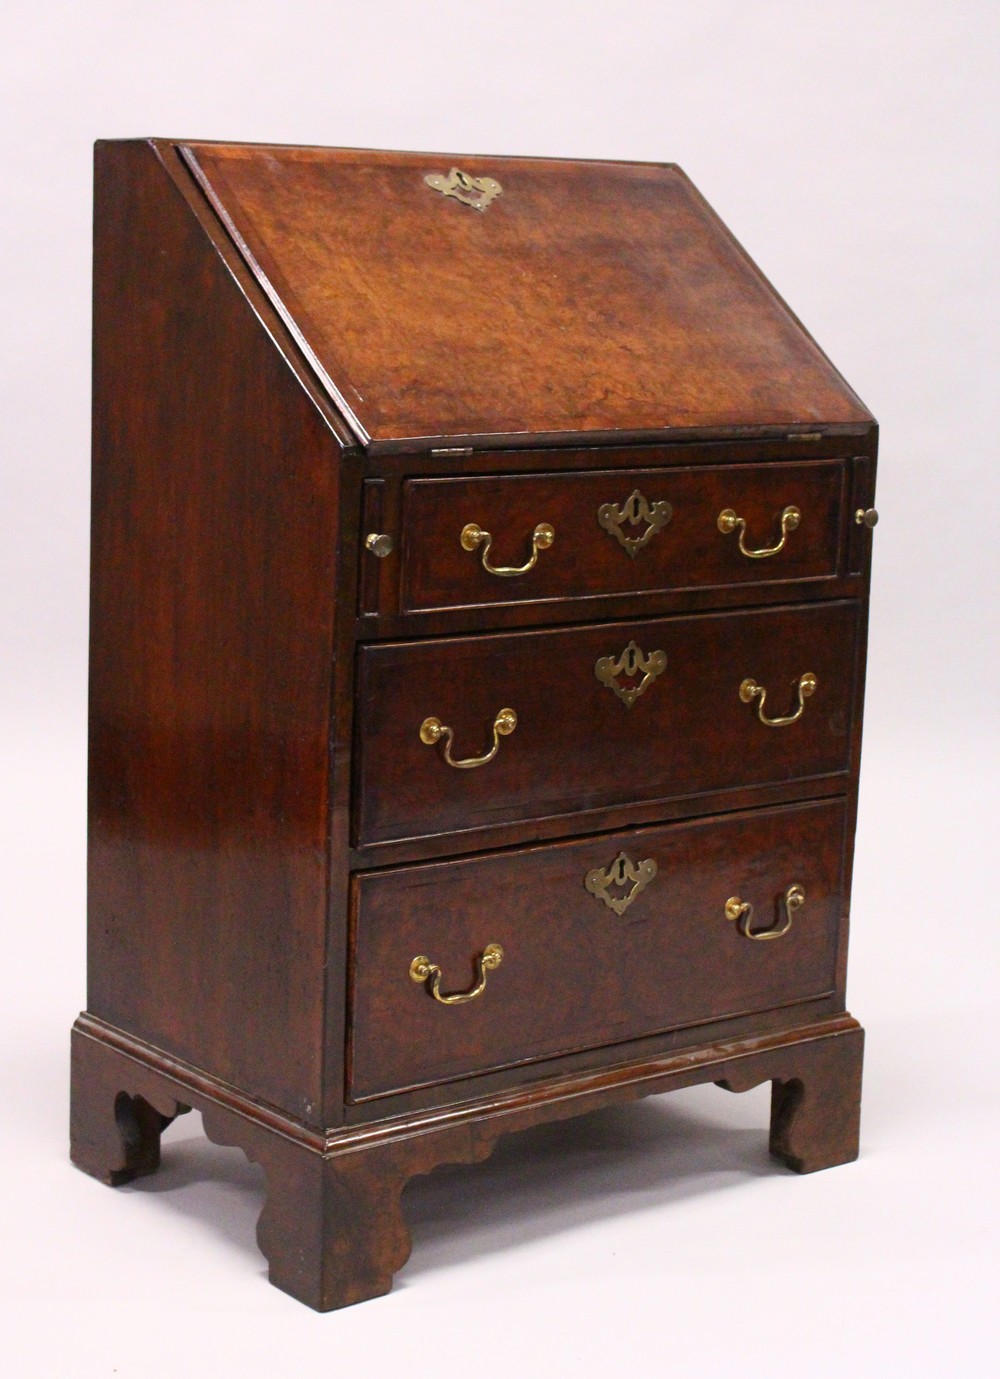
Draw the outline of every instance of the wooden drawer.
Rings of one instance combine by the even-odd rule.
[[[361,648],[357,722],[356,841],[360,846],[583,811],[842,772],[848,769],[858,604],[831,600],[820,604],[496,635],[371,645]],[[779,727],[765,726],[758,718],[759,701],[742,702],[740,684],[749,677],[766,689],[765,714],[785,718],[798,706],[797,683],[811,671],[817,684],[798,721]],[[430,746],[420,737],[423,722],[434,716],[454,732]],[[510,736],[497,736],[493,725],[501,709],[514,709],[518,722]],[[473,769],[454,769],[446,759],[477,759],[496,743],[493,759]]]
[[[845,463],[841,460],[438,479],[410,479],[403,487],[401,612],[415,612],[449,608],[794,581],[815,581],[837,577],[844,519]],[[740,551],[740,541],[750,551],[776,546],[782,535],[782,515],[788,507],[797,507],[801,518],[774,555],[753,557]],[[719,518],[727,510],[746,521],[746,530],[720,531]],[[552,543],[535,551],[532,537],[541,523],[554,531]],[[492,535],[489,550],[463,534],[471,523]],[[535,561],[524,574],[497,575],[484,568],[484,553],[489,565],[510,570]]]
[[[349,1082],[355,1100],[518,1063],[826,996],[834,990],[844,851],[845,804],[836,800],[738,814],[448,862],[354,876],[352,898],[354,952]],[[502,963],[486,975],[482,994],[460,1005],[443,1006],[431,995],[431,981],[411,979],[411,962],[422,956],[441,969],[440,990],[446,995],[473,988],[478,976],[477,959],[491,943],[501,945]],[[727,918],[726,903],[734,898],[753,906],[750,929],[781,929],[788,918],[785,895],[795,885],[805,896],[786,933],[767,941],[746,937],[747,917]],[[641,871],[637,881],[626,872],[620,885],[612,868],[620,855]],[[607,905],[601,890],[610,868],[613,877],[605,892],[616,906]]]

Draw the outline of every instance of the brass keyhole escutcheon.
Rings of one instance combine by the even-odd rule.
[[[439,174],[427,174],[424,179],[427,186],[480,212],[485,211],[492,201],[502,194],[502,188],[498,180],[488,177],[474,177],[456,167],[452,167],[447,175]]]
[[[609,655],[599,658],[595,665],[595,675],[598,680],[612,690],[625,706],[629,710],[667,666],[667,655],[661,648],[646,654],[633,639],[617,658]]]
[[[654,535],[670,522],[673,514],[673,507],[668,501],[661,500],[650,503],[637,488],[623,504],[604,503],[598,508],[597,517],[599,525],[616,539],[629,556],[634,560],[640,551],[646,547]],[[645,527],[638,535],[626,535],[625,525],[633,529]]]
[[[611,865],[605,868],[594,868],[587,872],[583,882],[588,892],[598,898],[620,918],[632,903],[657,875],[658,867],[654,859],[648,858],[635,863],[622,851]]]

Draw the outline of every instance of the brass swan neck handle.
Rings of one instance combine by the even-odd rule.
[[[493,746],[483,755],[478,757],[455,760],[451,754],[453,731],[451,727],[443,724],[437,717],[430,716],[423,721],[419,731],[420,740],[426,745],[435,745],[444,739],[444,758],[448,765],[456,769],[471,769],[484,765],[493,759],[499,750],[500,738],[512,734],[517,725],[517,715],[512,708],[502,708],[497,714],[493,723]]]
[[[749,677],[742,681],[739,688],[739,696],[742,702],[749,704],[757,700],[757,715],[761,723],[771,727],[782,727],[793,723],[803,716],[805,700],[815,692],[818,683],[817,678],[812,672],[805,672],[795,683],[798,701],[796,709],[788,715],[771,718],[766,716],[763,710],[768,690]]]
[[[739,550],[746,557],[752,559],[760,559],[774,556],[783,550],[786,544],[788,533],[799,526],[801,519],[800,509],[792,504],[783,509],[780,519],[780,539],[772,546],[753,549],[746,546],[745,537],[747,524],[744,518],[738,516],[733,509],[727,508],[720,513],[717,522],[718,530],[724,534],[731,534],[735,529],[739,531],[738,542]]]
[[[491,534],[474,523],[468,523],[463,528],[460,535],[460,544],[464,550],[472,552],[482,546],[481,562],[484,569],[492,575],[506,578],[524,575],[535,567],[540,551],[550,548],[555,540],[554,528],[549,523],[540,523],[536,526],[532,535],[532,555],[524,565],[516,567],[491,565],[488,560],[493,538]]]
[[[748,939],[763,941],[777,939],[788,933],[792,925],[794,913],[805,905],[805,893],[803,887],[797,883],[793,883],[786,890],[782,898],[785,913],[782,921],[776,926],[754,929],[753,924],[753,905],[743,901],[737,896],[732,897],[725,903],[725,914],[727,919],[737,921],[739,932]]]
[[[424,984],[429,982],[428,991],[436,1001],[444,1005],[457,1005],[466,1003],[481,996],[485,991],[488,972],[500,967],[503,957],[503,949],[498,943],[489,943],[475,960],[476,970],[476,981],[468,991],[442,995],[440,988],[442,976],[441,968],[423,955],[416,956],[410,964],[409,975],[414,982]]]

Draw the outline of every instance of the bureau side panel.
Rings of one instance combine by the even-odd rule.
[[[312,1119],[320,1102],[329,815],[329,734],[340,446],[149,144],[109,142],[96,150],[89,830],[89,1008],[94,1014],[293,1114]]]

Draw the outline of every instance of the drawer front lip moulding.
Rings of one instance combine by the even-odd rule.
[[[863,1031],[845,1010],[848,915],[860,756],[877,432],[872,416],[676,166],[141,140],[96,145],[87,1008],[72,1030],[71,1154],[78,1167],[110,1185],[156,1171],[165,1125],[195,1107],[210,1139],[238,1146],[266,1168],[267,1196],[257,1232],[273,1284],[327,1311],[387,1292],[410,1247],[400,1196],[407,1180],[442,1163],[482,1160],[502,1133],[704,1081],[736,1091],[771,1082],[770,1150],[800,1173],[857,1156]]]

